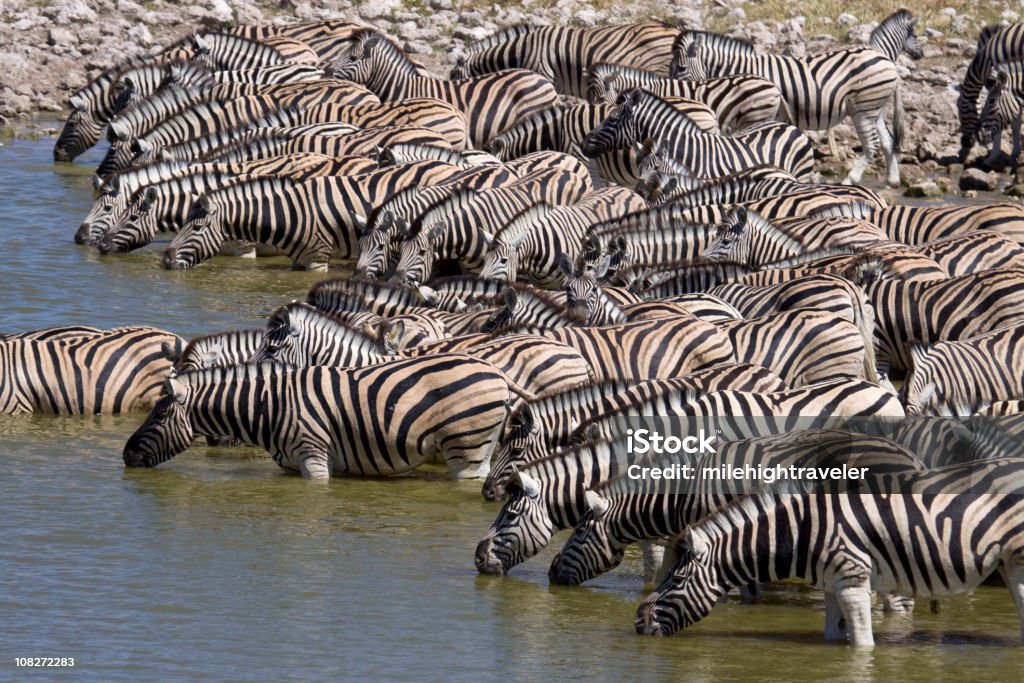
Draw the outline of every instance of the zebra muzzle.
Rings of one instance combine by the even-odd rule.
[[[176,255],[176,250],[172,248],[169,248],[164,251],[162,258],[162,265],[164,269],[183,269],[184,265],[177,260]]]
[[[488,538],[481,541],[477,546],[474,558],[475,565],[479,573],[490,575],[502,575],[505,573],[504,568],[500,560],[492,554],[493,544],[491,539]]]
[[[637,611],[637,618],[635,624],[637,634],[661,636],[663,635],[661,627],[657,619],[655,608],[650,604],[647,603],[640,605]]]

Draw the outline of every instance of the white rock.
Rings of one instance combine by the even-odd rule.
[[[153,38],[147,26],[143,24],[138,24],[127,31],[127,34],[132,43],[145,47],[149,47],[154,43]]]
[[[71,23],[87,23],[97,21],[98,17],[95,11],[88,6],[83,0],[67,0],[55,6],[57,12],[54,20],[56,24],[65,25]]]
[[[857,18],[853,15],[849,13],[842,13],[837,17],[836,22],[839,26],[844,28],[848,28],[852,27],[858,23]]]
[[[206,7],[210,16],[217,21],[227,23],[234,20],[234,12],[231,7],[225,0],[208,0]]]
[[[261,23],[265,20],[262,12],[257,6],[248,2],[233,2],[237,22],[244,25]]]
[[[595,10],[591,8],[585,8],[576,12],[575,17],[577,24],[583,27],[592,27],[597,25],[601,18],[599,13]]]
[[[67,29],[58,27],[53,27],[48,31],[47,43],[52,46],[71,46],[78,43],[78,37],[72,32]]]
[[[367,20],[377,19],[391,14],[402,7],[402,0],[375,0],[372,2],[366,2],[359,7],[359,16]]]

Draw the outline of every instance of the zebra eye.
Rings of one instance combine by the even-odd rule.
[[[509,521],[513,521],[517,519],[519,516],[519,512],[515,510],[508,510],[507,514],[507,518]]]

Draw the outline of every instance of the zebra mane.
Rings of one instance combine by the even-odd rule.
[[[736,207],[730,212],[723,227],[738,232],[742,232],[746,230],[753,230],[758,232],[764,237],[776,243],[780,243],[799,252],[804,252],[803,244],[792,234],[772,222],[765,219],[754,211],[745,209],[741,207]]]
[[[382,354],[386,352],[379,339],[366,333],[364,329],[354,327],[347,322],[331,312],[316,308],[308,303],[300,301],[296,301],[280,307],[273,312],[268,320],[267,329],[272,330],[288,326],[295,320],[329,328],[331,335],[343,340],[346,346],[355,346],[359,348],[371,347]]]
[[[827,246],[803,252],[793,256],[764,264],[760,266],[760,270],[795,268],[806,265],[812,262],[828,258],[854,256],[861,253],[861,249],[849,246]]]
[[[516,140],[528,135],[534,131],[547,128],[551,131],[552,136],[560,136],[562,123],[566,110],[565,105],[555,104],[545,108],[506,130],[493,138],[484,146],[484,150],[499,157],[503,150]],[[560,148],[561,144],[553,144],[552,147],[556,149]]]
[[[423,211],[412,222],[408,229],[407,238],[418,234],[424,229],[430,229],[438,223],[448,225],[448,219],[474,201],[480,195],[477,191],[467,186],[456,190],[449,195],[433,203]]]
[[[615,443],[617,439],[604,437],[597,437],[592,439],[588,439],[580,443],[569,446],[563,446],[550,450],[544,455],[539,458],[535,459],[523,464],[519,469],[527,473],[528,470],[534,470],[554,461],[564,460],[573,458],[581,453],[601,445],[611,445]]]
[[[206,31],[200,34],[194,34],[184,40],[190,42],[199,50],[198,41],[220,43],[229,51],[238,51],[243,50],[250,53],[257,53],[263,55],[274,55],[279,58],[283,57],[280,50],[265,42],[231,33],[220,31]]]
[[[244,329],[224,331],[191,338],[181,351],[175,365],[189,358],[206,352],[211,346],[227,343],[232,339],[251,338],[261,339],[265,330],[258,328],[248,328]]]
[[[374,206],[366,218],[364,231],[378,230],[386,217],[390,217],[389,229],[396,230],[395,213],[396,205],[402,208],[409,207],[423,188],[419,186],[410,186],[392,194],[383,202]]]
[[[875,209],[865,201],[843,201],[807,212],[803,217],[808,219],[817,218],[843,217],[850,218],[855,218],[866,220],[874,213]]]
[[[638,210],[613,218],[593,224],[588,231],[587,235],[602,237],[631,232],[660,232],[665,229],[666,224],[670,224],[674,227],[686,224],[696,228],[701,225],[682,218],[680,214],[693,208],[672,203]]]
[[[635,265],[625,273],[629,273],[634,269],[646,270],[639,275],[649,282],[640,289],[641,293],[654,289],[667,282],[685,282],[689,293],[701,293],[719,285],[731,283],[756,271],[746,264],[733,261],[711,261],[700,259],[700,260],[665,262],[653,266],[647,265]]]
[[[662,98],[643,88],[635,88],[622,94],[618,108],[626,105],[627,101],[632,100],[633,104],[632,110],[634,116],[638,109],[656,112],[655,118],[663,120],[671,120],[673,126],[677,131],[687,135],[694,135],[703,134],[702,130],[684,113]]]
[[[454,275],[434,278],[423,285],[438,294],[452,293],[469,296],[500,296],[509,285],[505,280],[482,278],[476,275]]]
[[[120,112],[109,124],[108,139],[112,142],[115,138],[123,138],[133,134],[138,135],[144,132],[137,128],[143,124],[148,116],[162,116],[182,105],[198,104],[204,96],[207,96],[207,91],[198,87],[181,86],[165,88],[148,97],[139,100]]]
[[[463,153],[448,148],[435,145],[415,143],[400,143],[381,148],[377,155],[377,159],[380,164],[394,165],[405,161],[427,159],[441,161],[462,167],[466,167],[466,161]]]
[[[492,236],[494,244],[511,244],[534,228],[550,213],[557,208],[545,202],[540,201],[516,214]]]
[[[748,40],[727,36],[723,34],[708,31],[687,29],[681,31],[675,39],[671,50],[675,52],[689,46],[695,40],[699,40],[707,47],[713,50],[733,51],[737,54],[751,55],[756,54],[755,46]]]
[[[529,23],[521,23],[506,28],[470,45],[466,54],[466,58],[490,48],[496,45],[529,33],[540,27],[538,25]]]
[[[182,382],[191,387],[213,384],[220,384],[243,380],[251,380],[295,370],[302,369],[287,364],[269,361],[256,364],[245,364],[203,369],[176,375],[175,379]]]
[[[339,292],[366,300],[399,304],[404,306],[421,308],[429,305],[417,291],[387,282],[354,280],[347,278],[332,278],[315,283],[307,294],[306,302],[320,310],[328,310],[317,305],[317,301],[329,301],[335,292]]]

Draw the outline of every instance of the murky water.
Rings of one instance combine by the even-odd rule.
[[[730,599],[690,632],[664,640],[634,635],[633,612],[644,596],[638,556],[631,554],[621,568],[583,588],[547,587],[546,571],[555,546],[504,578],[476,576],[472,551],[499,508],[480,499],[478,484],[449,482],[440,468],[389,480],[339,480],[317,485],[280,472],[270,459],[250,449],[193,449],[155,470],[124,470],[119,456],[124,440],[143,418],[135,415],[96,418],[0,417],[0,680],[15,678],[14,657],[74,657],[75,669],[41,675],[93,681],[128,680],[680,680],[960,680],[983,673],[989,679],[1019,680],[1024,667],[1017,617],[1006,589],[990,587],[948,602],[939,616],[920,608],[912,617],[874,616],[878,647],[868,653],[822,642],[823,603],[818,593],[791,586],[770,590],[766,605],[747,606]],[[96,152],[73,166],[50,163],[51,142],[10,141],[0,148],[0,330],[19,330],[65,323],[158,325],[186,336],[258,323],[274,306],[301,296],[318,275],[290,272],[286,260],[218,259],[187,273],[159,269],[159,244],[127,257],[101,257],[71,240],[90,199],[89,165],[100,158]]]

